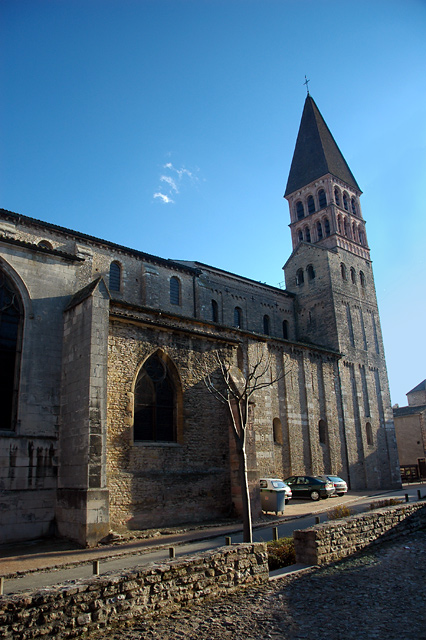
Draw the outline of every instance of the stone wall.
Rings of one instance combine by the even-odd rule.
[[[422,503],[410,505],[406,504],[396,506],[392,508],[384,508],[371,512],[358,514],[344,520],[322,523],[304,530],[294,530],[294,538],[297,562],[310,565],[318,565],[336,561],[342,558],[353,554],[369,545],[387,540],[421,528],[426,527],[426,505]]]
[[[109,628],[117,624],[123,625],[135,619],[173,610],[208,597],[234,591],[238,588],[266,581],[268,577],[267,551],[265,542],[226,547],[144,568],[137,568],[124,572],[97,576],[71,584],[58,585],[35,592],[12,596],[0,597],[0,639],[26,640],[48,636],[57,639],[80,637],[88,631]]]

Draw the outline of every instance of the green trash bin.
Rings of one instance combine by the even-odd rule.
[[[286,494],[285,485],[282,480],[275,478],[264,478],[260,480],[261,510],[267,512],[274,512],[278,515],[279,512],[284,512],[285,508]]]

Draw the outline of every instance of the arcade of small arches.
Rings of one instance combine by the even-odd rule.
[[[303,200],[301,199],[297,200],[295,204],[295,209],[296,219],[299,220],[320,210],[327,207],[327,198],[325,190],[322,188],[317,191],[315,195],[311,194],[307,195]],[[355,196],[350,196],[347,191],[341,191],[336,185],[333,192],[334,196],[334,203],[339,207],[343,209],[347,212],[359,217],[359,205]]]
[[[340,266],[341,276],[343,281],[348,281],[348,270],[345,264],[342,262]],[[350,280],[352,284],[357,284],[357,276],[356,271],[354,267],[350,267],[349,272],[350,276]],[[359,281],[362,288],[365,288],[366,284],[364,271],[360,270],[359,273]]]

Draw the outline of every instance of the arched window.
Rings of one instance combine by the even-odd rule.
[[[324,445],[327,444],[327,428],[326,423],[322,418],[319,422],[318,426],[319,438],[319,442]]]
[[[348,211],[349,211],[348,201],[348,197],[346,193],[344,193],[343,196],[343,205],[345,210]]]
[[[360,281],[361,287],[365,288],[365,276],[363,272],[364,271],[360,271]]]
[[[344,263],[341,263],[340,267],[341,269],[341,276],[343,280],[346,280],[347,278],[347,272],[346,267]]]
[[[319,207],[320,209],[326,207],[327,205],[326,193],[325,193],[324,189],[321,189],[318,193]]]
[[[350,269],[351,281],[354,285],[356,282],[356,275],[355,270],[352,266]]]
[[[307,200],[308,212],[310,214],[314,213],[315,211],[315,203],[314,199],[312,195],[310,195]]]
[[[364,246],[365,244],[365,236],[363,230],[359,229],[358,229],[359,240],[360,244]]]
[[[38,244],[39,247],[46,249],[52,250],[53,247],[52,246],[50,242],[46,240],[41,240]]]
[[[299,200],[296,204],[296,209],[297,219],[299,220],[304,218],[304,210],[303,203],[300,201]]]
[[[117,262],[113,262],[110,264],[109,277],[109,287],[110,291],[121,291],[121,265]]]
[[[214,322],[218,322],[219,315],[218,312],[218,304],[216,300],[212,299],[211,303],[212,321]]]
[[[264,315],[263,320],[263,333],[266,335],[270,335],[270,319],[268,315]]]
[[[366,436],[367,444],[368,446],[372,446],[374,443],[373,436],[372,427],[370,422],[367,422],[366,425]]]
[[[170,303],[174,305],[180,305],[180,281],[176,276],[172,276],[170,279]]]
[[[330,235],[330,224],[328,218],[324,218],[324,223],[325,235],[328,236]]]
[[[334,191],[334,197],[336,205],[340,206],[340,201],[341,203],[340,196],[340,192],[338,188],[335,188]]]
[[[0,391],[0,429],[9,430],[13,429],[16,417],[20,358],[20,346],[23,317],[23,311],[21,299],[11,280],[0,269]]]
[[[296,284],[299,285],[303,284],[304,282],[304,274],[303,269],[299,269],[296,274]]]
[[[283,433],[282,426],[281,422],[279,418],[274,418],[273,421],[273,433],[274,443],[277,444],[282,445],[283,443]]]
[[[344,234],[347,238],[349,235],[348,223],[345,217],[344,222]]]
[[[305,227],[305,240],[308,244],[309,243],[311,242],[311,238],[310,231],[309,227]]]
[[[286,320],[284,320],[282,324],[283,333],[283,337],[284,339],[288,339],[288,321]]]
[[[357,215],[357,210],[356,201],[354,197],[351,198],[351,203],[352,213],[355,215]]]
[[[302,230],[299,230],[298,233],[298,241],[301,242],[303,241],[303,234]]]
[[[242,311],[240,307],[235,307],[234,312],[234,326],[238,328],[242,328]]]
[[[357,224],[353,223],[352,228],[352,236],[355,242],[357,239],[357,230],[356,225]]]
[[[339,215],[337,219],[338,229],[339,234],[342,234],[342,227],[341,216]]]
[[[319,220],[317,223],[317,230],[318,240],[321,240],[323,238],[323,234],[321,222]]]
[[[315,271],[313,266],[312,265],[308,265],[307,270],[308,280],[313,280],[315,277]]]
[[[157,354],[153,354],[145,363],[140,370],[136,383],[134,393],[134,441],[171,442],[176,441],[176,396],[173,381],[166,364]]]

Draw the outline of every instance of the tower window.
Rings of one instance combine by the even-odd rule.
[[[352,228],[352,235],[355,242],[357,239],[357,230],[356,225],[357,224],[353,223]]]
[[[310,214],[314,213],[315,211],[315,204],[314,199],[312,195],[310,195],[307,200],[308,212]]]
[[[347,220],[345,218],[344,221],[344,234],[347,238],[349,236],[349,232]]]
[[[325,217],[324,222],[325,235],[328,236],[330,235],[330,224],[328,218],[326,218]]]
[[[238,328],[242,328],[242,311],[240,307],[235,307],[234,312],[234,327]]]
[[[320,209],[326,207],[327,205],[326,192],[322,189],[318,192],[319,206]]]
[[[270,319],[268,315],[264,315],[263,320],[263,333],[266,335],[270,335]]]
[[[338,188],[335,188],[334,191],[334,197],[336,205],[340,206],[340,192]]]
[[[283,332],[283,337],[284,339],[288,339],[288,321],[286,320],[284,320],[282,324]]]
[[[345,210],[348,211],[349,211],[348,201],[348,197],[346,193],[344,193],[343,196],[343,205]]]
[[[1,408],[0,419],[0,429],[10,430],[14,427],[19,374],[19,346],[23,320],[23,312],[19,294],[7,276],[0,269],[0,360],[1,364],[0,371],[0,404]]]
[[[356,282],[356,276],[355,269],[352,267],[351,266],[350,273],[351,277],[351,281],[354,285]]]
[[[176,276],[172,276],[170,279],[170,303],[174,305],[180,305],[180,281]]]
[[[141,369],[135,386],[134,401],[134,441],[143,441],[170,442],[176,441],[176,425],[175,392],[173,382],[165,362],[155,353],[146,362]]]
[[[312,242],[311,241],[311,236],[309,227],[305,227],[305,241],[308,243]]]
[[[300,220],[304,218],[304,207],[302,202],[300,201],[299,200],[296,204],[296,209],[297,219]]]
[[[299,242],[302,242],[303,240],[303,234],[302,230],[299,230],[298,234],[298,238]]]
[[[211,304],[212,320],[213,322],[217,322],[219,321],[218,318],[219,317],[218,310],[218,304],[216,300],[212,299]]]
[[[351,198],[351,203],[352,213],[355,215],[357,215],[357,210],[356,201],[354,197]]]
[[[363,230],[359,229],[359,240],[360,244],[364,246],[365,244],[365,238]]]
[[[338,226],[338,230],[339,234],[342,234],[342,227],[341,216],[338,216],[337,222]]]
[[[341,269],[341,276],[343,280],[346,280],[347,278],[347,272],[346,267],[344,263],[341,263],[340,267]]]
[[[308,265],[307,270],[308,280],[311,280],[315,279],[315,271],[313,266],[312,265]]]
[[[367,444],[368,446],[372,446],[374,444],[373,437],[372,427],[370,422],[367,422],[366,425],[366,436]]]
[[[299,285],[303,284],[304,282],[304,274],[303,269],[299,269],[296,274],[296,284]]]
[[[365,276],[363,272],[364,271],[360,271],[360,281],[361,287],[365,288]]]
[[[327,430],[326,423],[324,420],[320,420],[318,424],[319,440],[320,444],[326,445],[327,441]]]
[[[117,262],[112,262],[110,266],[109,277],[109,287],[111,291],[121,291],[121,265]]]
[[[321,240],[323,238],[323,234],[321,222],[319,220],[317,223],[317,230],[318,240]]]

